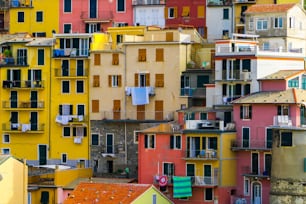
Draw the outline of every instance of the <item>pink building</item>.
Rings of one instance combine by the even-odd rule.
[[[305,112],[305,105],[296,105],[303,102],[303,95],[305,95],[305,85],[306,77],[304,76],[305,72],[300,70],[283,70],[267,76],[259,80],[262,91],[250,95],[236,100],[233,103],[234,120],[236,124],[237,135],[237,139],[232,142],[232,150],[236,152],[237,158],[237,184],[236,195],[241,199],[245,199],[247,203],[262,204],[269,204],[270,185],[272,158],[272,127],[278,126],[283,129],[290,127],[298,127],[305,124],[304,118],[301,114]]]
[[[86,33],[101,32],[106,31],[108,27],[115,26],[132,25],[133,21],[133,14],[132,1],[118,0],[74,0],[76,1],[68,0],[60,0],[60,6],[59,29],[60,33],[67,33],[71,32],[76,33]]]

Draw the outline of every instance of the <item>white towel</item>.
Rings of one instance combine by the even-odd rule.
[[[31,124],[22,124],[22,132],[27,132],[25,131],[31,130]]]

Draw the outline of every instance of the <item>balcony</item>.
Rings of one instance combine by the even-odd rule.
[[[101,119],[106,120],[131,120],[146,121],[155,120],[166,121],[170,121],[174,120],[174,111],[138,111],[134,110],[136,111],[103,111],[99,113],[98,114],[102,117],[98,117]],[[94,114],[96,113],[91,113]]]
[[[14,67],[19,66],[17,67],[24,66],[28,66],[27,59],[27,57],[15,57],[17,58],[11,57],[3,57],[0,61],[0,67]]]
[[[3,10],[7,10],[10,6],[10,5],[9,1],[5,0],[0,0],[0,9]]]
[[[292,121],[289,117],[288,115],[276,115],[278,116],[274,116],[273,119],[273,126],[289,127],[292,127]]]
[[[235,125],[231,123],[227,123],[225,127],[224,125],[224,121],[220,120],[186,120],[185,127],[185,129],[196,129],[201,130],[199,129],[206,130],[216,130],[220,131],[225,130],[235,130]]]
[[[101,156],[106,157],[111,157],[115,158],[116,156],[117,155],[123,153],[123,154],[125,153],[124,149],[124,145],[122,144],[118,144],[114,145],[100,145],[99,148],[101,148]]]
[[[272,149],[272,140],[268,141],[263,140],[265,139],[259,140],[259,139],[257,140],[235,140],[231,141],[231,147],[232,151],[255,151],[253,150],[262,151],[271,151]]]
[[[56,122],[63,125],[74,124],[83,124],[88,122],[89,120],[88,121],[88,116],[84,115],[57,115],[55,121]]]
[[[252,4],[256,3],[256,0],[235,0],[233,1],[235,4],[244,3],[242,4],[248,3]]]
[[[217,154],[217,150],[211,149],[195,149],[191,150],[187,150],[185,153],[185,155],[184,159],[187,160],[218,160]]]
[[[248,177],[255,178],[253,179],[263,178],[267,178],[268,180],[270,179],[271,171],[272,170],[266,169],[268,170],[263,170],[261,173],[260,170],[256,168],[255,170],[255,168],[252,170],[251,166],[242,166],[241,169],[242,175]]]
[[[35,89],[44,88],[44,81],[40,80],[3,80],[3,88],[8,89]]]
[[[180,91],[180,96],[185,96],[197,98],[205,98],[206,96],[206,88],[194,88],[184,87],[186,88],[181,88]]]
[[[132,0],[132,4],[133,6],[144,5],[165,5],[166,1],[165,3],[165,0]]]
[[[64,49],[54,49],[53,52],[53,58],[67,58],[84,57],[88,57],[89,55],[89,49],[84,49],[70,48],[66,48]]]
[[[79,79],[80,78],[87,78],[89,74],[89,69],[85,68],[86,69],[79,69],[65,68],[67,69],[61,68],[55,68],[55,77],[62,78],[71,78],[71,79],[75,78]]]
[[[228,6],[232,5],[231,1],[229,0],[207,0],[207,6]]]
[[[10,7],[13,8],[17,8],[24,7],[22,8],[27,7],[32,7],[32,0],[11,0],[10,3]]]
[[[81,12],[81,14],[80,18],[85,22],[110,22],[113,18],[113,12],[109,10],[99,10],[99,11],[95,13],[91,13],[87,11],[85,11]]]
[[[43,133],[45,128],[45,124],[41,123],[3,123],[2,126],[2,130],[6,132],[17,133]]]
[[[191,177],[191,180],[192,186],[203,187],[208,187],[217,186],[218,184],[218,177],[216,176],[185,176],[187,177]],[[159,183],[159,178],[163,175],[157,175],[153,176],[153,183],[156,185],[160,184]],[[168,179],[168,185],[173,185],[173,180],[171,175]]]
[[[22,110],[35,109],[41,109],[45,108],[45,102],[43,101],[3,101],[2,104],[3,109],[14,109],[14,110],[18,109]]]
[[[223,70],[222,73],[222,80],[220,81],[240,81],[238,82],[245,81],[249,81],[253,80],[251,78],[251,72],[246,71],[234,70],[227,70],[229,71]],[[215,81],[219,81],[221,80],[217,80]]]

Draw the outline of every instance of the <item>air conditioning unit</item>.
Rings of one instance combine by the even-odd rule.
[[[250,80],[251,79],[250,72],[242,72],[240,76],[240,79],[246,81],[246,80]]]

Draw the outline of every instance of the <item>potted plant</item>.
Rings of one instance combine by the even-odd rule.
[[[5,58],[7,58],[12,57],[12,53],[10,49],[5,49],[3,53]]]

